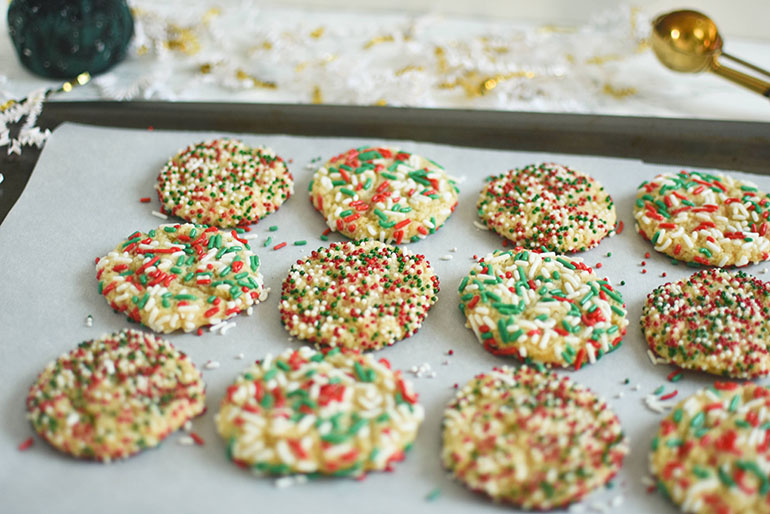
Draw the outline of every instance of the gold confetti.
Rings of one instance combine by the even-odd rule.
[[[168,35],[168,39],[164,42],[164,46],[170,50],[192,55],[196,54],[200,49],[200,43],[197,36],[192,28],[178,26],[170,23],[167,29]]]
[[[322,104],[323,102],[323,98],[320,86],[316,85],[315,85],[312,91],[312,103],[315,104]]]
[[[253,87],[257,88],[257,87],[269,89],[276,89],[277,87],[276,83],[272,82],[263,81],[249,74],[241,69],[236,69],[236,78],[243,81],[247,80],[252,82]]]
[[[537,75],[531,71],[521,71],[513,72],[491,76],[483,76],[475,70],[471,70],[454,81],[445,81],[437,86],[441,89],[452,89],[458,87],[462,87],[469,98],[472,98],[484,95],[497,87],[502,82],[516,78],[534,79]]]
[[[310,37],[315,39],[319,39],[320,38],[324,35],[325,31],[325,27],[321,26],[311,32],[310,33]]]
[[[614,88],[610,83],[605,83],[602,92],[607,95],[614,97],[612,98],[620,99],[628,97],[637,94],[637,89],[633,87],[621,88]]]
[[[413,71],[424,71],[424,67],[423,66],[415,65],[407,65],[397,70],[395,73],[396,76],[400,76]]]
[[[202,74],[207,74],[211,73],[212,69],[212,65],[209,63],[205,63],[200,66],[199,71]]]
[[[434,54],[437,60],[438,67],[439,73],[446,73],[449,68],[448,62],[443,47],[436,46],[434,50]]]
[[[604,55],[599,55],[588,58],[584,63],[591,65],[602,65],[608,62],[623,60],[623,56],[616,54],[606,54]]]
[[[376,45],[381,44],[387,42],[391,42],[395,41],[394,35],[384,35],[375,37],[370,40],[364,45],[364,49],[368,49]]]
[[[561,26],[553,24],[547,24],[542,26],[537,29],[538,33],[545,34],[566,34],[573,33],[577,32],[577,28],[572,26]]]
[[[212,7],[205,13],[202,19],[202,23],[207,26],[211,20],[212,19],[222,14],[220,8],[216,7]]]
[[[380,99],[376,101],[373,105],[376,106],[386,106],[388,105],[387,102],[384,98],[380,98]]]

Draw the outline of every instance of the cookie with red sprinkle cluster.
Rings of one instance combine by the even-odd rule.
[[[600,279],[581,259],[561,256],[548,252],[540,253],[519,248],[507,251],[497,251],[479,260],[462,280],[459,288],[460,306],[466,317],[466,326],[472,329],[486,350],[497,355],[512,355],[524,361],[539,365],[569,367],[576,370],[586,363],[592,363],[620,346],[628,324],[626,308],[621,293],[612,287],[608,279]]]
[[[714,266],[742,266],[770,259],[770,225],[767,220],[770,210],[770,194],[759,191],[754,184],[724,175],[713,175],[704,173],[682,171],[676,174],[660,174],[651,181],[642,183],[638,189],[634,213],[638,232],[651,242],[656,250],[682,261]]]
[[[305,346],[295,350],[290,349],[275,358],[268,357],[244,371],[228,389],[216,417],[217,429],[226,442],[228,458],[240,466],[267,474],[280,475],[300,473],[361,477],[369,471],[389,470],[394,462],[402,460],[415,439],[424,414],[410,383],[404,380],[399,371],[392,371],[387,360],[336,348],[321,353]]]
[[[73,350],[47,365],[29,391],[26,403],[28,416],[35,430],[56,449],[78,458],[91,459],[107,462],[127,457],[144,449],[156,446],[168,435],[205,410],[205,385],[199,372],[185,354],[176,350],[172,344],[153,335],[134,330],[125,330],[81,343]]]
[[[477,203],[478,215],[491,230],[525,248],[561,252],[574,252],[586,250],[593,247],[614,230],[616,220],[615,203],[599,182],[589,176],[561,165],[552,163],[544,163],[537,165],[531,165],[491,177],[483,189]]]
[[[451,474],[471,489],[485,494],[497,501],[511,503],[521,508],[543,510],[565,507],[605,484],[618,472],[629,449],[617,416],[588,389],[564,377],[523,366],[516,370],[506,367],[477,375],[460,390],[444,411],[442,463]]]
[[[437,163],[418,155],[387,147],[363,147],[350,150],[331,159],[316,172],[310,185],[310,200],[314,207],[323,214],[329,228],[354,239],[368,238],[398,244],[418,241],[435,232],[449,217],[457,206],[459,191],[455,183]]]
[[[114,310],[124,312],[131,319],[141,323],[157,332],[191,331],[203,326],[216,324],[249,309],[267,297],[259,270],[259,258],[251,252],[248,242],[240,236],[243,229],[234,229],[229,233],[219,232],[216,228],[190,224],[167,224],[145,233],[137,230],[107,255],[97,260],[96,268],[99,290]]]
[[[430,264],[424,256],[377,241],[361,240],[332,245],[312,252],[310,256],[292,266],[282,286],[282,294],[279,308],[282,322],[291,335],[311,342],[320,347],[343,347],[360,350],[374,350],[391,345],[413,334],[418,330],[432,305],[437,301],[439,282]]]
[[[660,357],[681,367],[736,378],[755,378],[770,373],[770,289],[767,283],[741,272],[732,274],[722,269],[701,270],[686,279],[660,286],[648,295],[642,310],[641,325],[649,347]]]
[[[265,216],[277,210],[293,193],[293,178],[282,159],[269,148],[252,148],[235,139],[216,139],[189,146],[168,161],[158,176],[155,188],[165,212],[191,222],[226,228],[256,223]]]
[[[770,402],[770,392],[767,388],[749,383],[743,385],[729,382],[716,382],[713,386],[702,390],[679,403],[663,421],[653,441],[650,456],[650,469],[658,481],[658,488],[685,512],[714,513],[770,513]]]

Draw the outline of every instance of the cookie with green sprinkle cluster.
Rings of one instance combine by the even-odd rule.
[[[614,231],[616,216],[614,202],[599,182],[589,176],[561,165],[552,163],[544,163],[516,169],[490,178],[482,190],[477,203],[478,215],[491,230],[525,248],[560,252],[561,253],[582,251],[596,246],[600,240]]]
[[[441,166],[431,160],[393,148],[383,147],[363,147],[350,150],[331,159],[315,173],[309,189],[311,202],[316,209],[323,214],[329,228],[353,239],[369,238],[396,244],[418,241],[435,232],[449,217],[457,206],[459,191],[454,181],[450,178]]]
[[[629,449],[617,416],[588,389],[564,377],[523,366],[516,370],[506,367],[477,375],[460,390],[444,411],[442,459],[444,467],[457,479],[473,490],[521,508],[543,510],[563,508],[609,482],[622,466],[622,462]]]
[[[460,307],[466,317],[466,326],[472,330],[486,350],[497,355],[510,355],[537,365],[570,367],[576,370],[586,363],[592,363],[620,346],[628,324],[626,308],[621,293],[613,288],[608,279],[599,278],[581,259],[562,256],[548,252],[540,253],[519,248],[507,251],[497,251],[479,260],[459,285]]]
[[[770,289],[767,283],[742,272],[731,273],[719,268],[699,271],[688,278],[660,286],[648,295],[642,309],[641,326],[650,349],[662,358],[683,368],[699,370],[718,375],[736,378],[755,378],[770,374]]]
[[[766,221],[770,210],[770,194],[762,192],[752,183],[723,175],[714,175],[697,172],[682,171],[676,174],[667,173],[659,175],[649,182],[645,181],[638,188],[634,213],[637,231],[653,244],[655,250],[682,261],[714,266],[740,266],[770,260],[770,224]]]
[[[427,259],[408,250],[376,241],[362,240],[335,244],[313,251],[311,255],[293,265],[283,283],[279,309],[282,322],[291,335],[311,342],[320,347],[343,347],[360,350],[374,350],[391,345],[415,333],[421,325],[431,307],[437,300],[439,281]]]
[[[158,332],[168,333],[177,330],[189,332],[203,326],[216,324],[249,309],[267,297],[259,270],[259,258],[251,252],[248,242],[240,236],[240,227],[228,233],[219,231],[215,228],[191,224],[166,224],[146,233],[136,231],[105,256],[97,260],[96,268],[99,290],[114,310],[126,313],[128,317]]]
[[[743,385],[729,382],[716,382],[713,386],[702,390],[680,402],[662,422],[652,442],[649,468],[658,481],[658,489],[685,512],[714,513],[770,513],[770,409],[770,391],[764,387],[749,383]]]
[[[293,193],[293,178],[284,161],[270,149],[262,147],[252,148],[235,139],[215,139],[189,146],[168,161],[158,176],[155,186],[165,213],[179,217],[187,221],[225,228],[252,224],[278,209]]]
[[[215,419],[218,430],[226,442],[228,458],[242,467],[273,475],[300,474],[360,477],[369,471],[390,469],[394,462],[402,460],[415,439],[424,415],[410,384],[402,378],[400,372],[391,370],[387,360],[336,348],[322,353],[302,346],[296,350],[289,349],[273,359],[269,356],[248,368],[228,388]]]
[[[144,449],[156,446],[168,435],[205,410],[205,385],[199,372],[185,354],[177,351],[171,343],[150,334],[134,330],[125,330],[83,342],[76,348],[47,365],[30,389],[26,402],[28,416],[37,433],[57,449],[78,458],[91,459],[107,462],[127,457]]]

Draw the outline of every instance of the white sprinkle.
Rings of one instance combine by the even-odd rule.
[[[656,481],[651,476],[647,475],[646,475],[642,477],[641,482],[645,487],[649,487],[654,486],[656,485]]]
[[[216,369],[220,367],[220,363],[217,361],[207,361],[205,365],[204,364],[204,369],[211,370]]]
[[[154,216],[164,220],[168,219],[168,216],[160,212],[156,211],[153,210],[151,214]]]
[[[660,401],[656,395],[652,394],[648,394],[644,400],[646,406],[651,410],[655,412],[660,414],[664,413],[666,409],[671,409],[673,405],[669,402],[664,402]]]
[[[454,247],[449,250],[449,251],[453,253],[456,253],[458,249],[455,247]]]
[[[623,495],[619,495],[615,497],[610,501],[610,505],[613,509],[614,508],[620,507],[624,502],[624,497]]]
[[[250,240],[257,239],[259,236],[259,234],[255,233],[251,233],[242,237],[243,239]]]
[[[660,361],[654,354],[652,351],[653,350],[648,349],[647,352],[647,354],[649,358],[653,365],[658,365],[658,364]]]
[[[244,353],[240,353],[235,356],[236,361],[237,360],[241,360],[244,359],[245,356]]]
[[[188,421],[186,421],[182,428],[186,432],[191,432],[192,430],[192,423],[189,419]]]
[[[641,388],[640,384],[636,384],[633,388],[634,391],[639,391]]]
[[[285,488],[306,483],[308,479],[306,475],[295,475],[291,476],[286,476],[276,479],[274,482],[275,487],[280,488]]]
[[[93,324],[93,319],[92,315],[89,314],[86,318],[85,323],[86,327],[91,327]]]
[[[473,224],[477,229],[486,231],[489,230],[487,226],[475,220],[474,220]]]
[[[623,398],[624,395],[622,391],[621,391],[616,394],[615,398],[619,398],[617,399]]]
[[[597,512],[604,513],[610,512],[610,508],[607,504],[599,502],[595,502],[590,505],[591,509]]]
[[[445,261],[449,261],[453,259],[453,256],[451,255],[445,255],[441,257],[440,256],[440,260]]]
[[[763,274],[767,274],[768,272],[768,268],[763,268],[761,272]]]
[[[194,439],[190,436],[183,436],[178,439],[178,444],[185,446],[190,446],[195,445],[195,443]]]

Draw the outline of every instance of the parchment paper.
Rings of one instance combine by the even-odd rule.
[[[215,431],[213,416],[229,382],[252,361],[297,345],[281,327],[277,310],[280,285],[291,263],[324,243],[318,237],[326,227],[307,199],[311,159],[331,157],[351,147],[386,142],[361,139],[242,135],[244,142],[269,145],[288,161],[296,179],[296,194],[277,212],[252,227],[260,237],[251,244],[260,257],[266,285],[274,290],[267,301],[257,306],[252,317],[241,315],[226,336],[177,334],[168,338],[201,366],[209,360],[219,361],[220,369],[202,371],[207,384],[207,413],[193,421],[194,430],[205,439],[205,446],[178,445],[181,433],[173,434],[158,448],[110,465],[75,460],[57,452],[40,439],[25,453],[16,448],[34,432],[25,418],[24,400],[29,387],[45,364],[84,340],[134,325],[112,311],[97,291],[93,258],[104,255],[133,230],[149,230],[164,222],[150,213],[160,207],[152,186],[166,159],[190,143],[226,134],[120,130],[65,124],[58,128],[44,150],[23,195],[0,229],[0,512],[226,512],[230,513],[313,512],[501,512],[513,508],[497,505],[448,478],[440,465],[440,425],[443,409],[454,393],[453,386],[495,366],[517,362],[487,354],[464,324],[456,289],[474,254],[483,255],[502,246],[499,236],[474,228],[475,201],[486,176],[534,162],[556,161],[586,172],[599,179],[614,198],[626,230],[582,255],[590,266],[603,263],[599,273],[620,286],[628,306],[630,326],[622,348],[577,372],[563,372],[602,395],[619,415],[633,448],[612,487],[593,494],[573,511],[618,507],[627,513],[674,512],[674,508],[657,494],[648,495],[643,484],[650,442],[661,416],[644,407],[643,397],[665,382],[667,391],[679,389],[677,400],[710,383],[714,378],[690,371],[676,385],[665,381],[673,367],[651,365],[638,323],[643,299],[656,285],[690,275],[694,270],[683,265],[674,266],[633,231],[632,207],[635,190],[640,182],[672,168],[632,160],[473,149],[403,141],[386,143],[432,158],[462,179],[458,210],[436,234],[407,248],[426,255],[439,275],[442,293],[418,334],[378,353],[413,380],[427,414],[412,452],[392,473],[372,473],[363,481],[327,478],[286,489],[276,487],[274,479],[255,477],[227,461],[224,444]],[[407,370],[427,362],[436,373],[436,378],[416,378]],[[290,245],[278,251],[261,246],[267,236]],[[764,189],[770,188],[770,177],[748,176]],[[762,264],[747,269],[764,279]],[[292,246],[293,240],[308,239],[308,246]],[[152,204],[139,203],[140,197],[153,197]],[[89,314],[93,315],[93,327],[84,323]],[[647,274],[640,273],[645,259]]]

